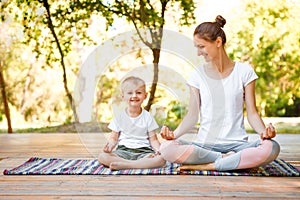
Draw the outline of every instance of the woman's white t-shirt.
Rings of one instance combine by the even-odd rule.
[[[120,133],[118,146],[119,145],[123,145],[129,148],[151,147],[149,140],[149,136],[148,133],[158,128],[159,127],[155,120],[149,112],[143,109],[140,115],[136,117],[131,117],[127,114],[125,110],[123,110],[115,116],[108,126],[108,128],[116,132]]]
[[[202,143],[229,143],[248,139],[244,126],[244,117],[243,113],[244,103],[244,88],[252,81],[258,78],[252,67],[248,64],[244,63],[236,62],[232,72],[229,76],[221,79],[214,79],[208,76],[207,75],[203,66],[194,70],[187,82],[190,85],[200,90],[200,128],[198,134],[197,142]]]

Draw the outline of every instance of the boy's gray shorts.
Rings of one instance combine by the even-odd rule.
[[[129,160],[137,160],[146,156],[147,155],[156,153],[152,150],[152,149],[148,147],[137,148],[131,149],[133,148],[129,148],[123,145],[119,145],[116,150],[115,150],[112,152],[122,158]]]

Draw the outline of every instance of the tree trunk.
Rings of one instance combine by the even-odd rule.
[[[12,129],[10,113],[10,111],[6,95],[5,82],[3,74],[3,63],[4,62],[0,61],[0,82],[2,98],[4,105],[5,115],[7,120],[8,130],[7,128],[8,133],[12,133],[13,132]]]
[[[154,70],[153,77],[153,81],[151,87],[149,99],[147,105],[145,106],[145,110],[149,111],[154,100],[155,96],[156,89],[158,81],[159,68],[158,67],[160,55],[160,50],[159,48],[157,49],[152,49],[154,61],[153,59],[153,72]]]
[[[59,52],[61,56],[61,65],[63,69],[63,78],[64,88],[69,101],[74,115],[75,122],[78,122],[79,120],[77,114],[75,105],[73,99],[72,95],[69,90],[68,87],[67,80],[66,69],[64,61],[64,55],[62,50],[57,36],[55,32],[53,23],[52,23],[50,11],[50,6],[48,2],[48,0],[43,0],[43,3],[45,8],[47,12],[48,27],[49,27],[57,45]]]
[[[33,64],[31,63],[27,73],[23,89],[23,93],[21,102],[21,106],[20,111],[23,116],[25,114],[26,106],[26,95],[28,91],[31,81],[32,77],[31,79],[31,71],[33,67]]]

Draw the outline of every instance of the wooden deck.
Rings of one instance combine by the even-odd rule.
[[[3,176],[3,169],[10,169],[23,163],[31,157],[83,158],[94,158],[100,151],[106,140],[106,134],[57,134],[0,134],[0,199],[203,199],[230,199],[234,198],[249,199],[283,199],[287,198],[296,199],[300,199],[300,177],[236,177],[177,175],[145,176],[147,175],[135,176],[122,176],[76,175],[52,176]],[[281,145],[281,152],[279,157],[295,165],[300,169],[300,135],[294,135],[285,134],[281,135],[277,135],[276,139]]]

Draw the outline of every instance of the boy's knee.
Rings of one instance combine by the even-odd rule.
[[[98,162],[102,164],[103,163],[105,163],[106,158],[106,154],[104,153],[100,153],[98,157]]]

